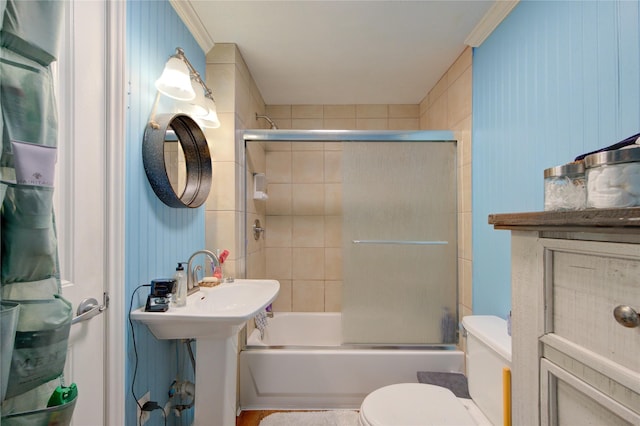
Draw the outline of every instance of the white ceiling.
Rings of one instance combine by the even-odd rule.
[[[404,1],[400,0],[356,1],[337,0],[313,1],[298,0],[282,1],[245,1],[189,0],[190,5],[205,34],[215,43],[236,43],[263,97],[266,104],[418,104],[464,49],[466,39],[493,5],[493,0]]]

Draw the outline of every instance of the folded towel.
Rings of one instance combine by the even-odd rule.
[[[261,335],[261,339],[265,338],[264,337],[264,332],[266,328],[267,324],[267,313],[264,311],[260,311],[254,318],[255,325],[258,330],[259,330]]]

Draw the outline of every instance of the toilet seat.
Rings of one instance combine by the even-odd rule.
[[[386,386],[376,390],[367,396],[360,407],[360,425],[365,426],[396,426],[429,425],[448,426],[473,426],[477,424],[464,406],[450,390],[439,386],[416,383],[404,383]]]

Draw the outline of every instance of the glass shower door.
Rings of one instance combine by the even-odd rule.
[[[360,344],[385,344],[410,345],[454,343],[457,307],[457,237],[456,142],[346,142],[343,153],[343,310],[343,343]]]

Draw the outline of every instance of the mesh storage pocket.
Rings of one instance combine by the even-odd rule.
[[[3,426],[48,426],[52,425],[59,426],[66,426],[70,424],[77,399],[77,397],[66,404],[29,411],[10,414],[1,418],[1,422]]]
[[[20,304],[20,310],[6,395],[6,399],[19,395],[55,378],[62,374],[66,360],[67,344],[72,317],[72,309],[71,304],[60,296],[56,295],[51,299],[39,300],[11,300]]]
[[[20,141],[49,146],[57,146],[58,121],[54,88],[51,70],[4,48],[0,48],[0,74],[2,78],[0,85],[0,111],[3,117],[3,166],[12,166],[10,141]]]
[[[2,283],[26,282],[42,280],[50,277],[56,272],[57,254],[57,240],[54,227],[52,203],[53,188],[27,185],[16,185],[10,184],[7,189],[2,210],[2,271]]]

